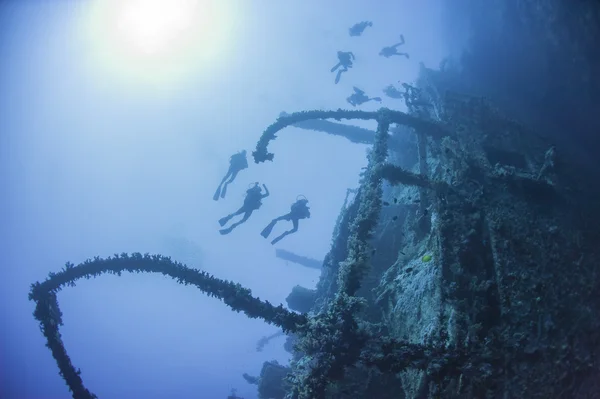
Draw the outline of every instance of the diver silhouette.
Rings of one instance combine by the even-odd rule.
[[[349,68],[352,68],[355,57],[352,52],[347,52],[337,51],[338,62],[335,66],[331,68],[331,72],[336,71],[339,67],[339,70],[336,75],[335,82],[336,84],[339,83],[342,73],[347,72]]]
[[[361,105],[365,103],[371,101],[375,101],[380,102],[383,100],[379,97],[374,97],[372,98],[367,96],[364,91],[360,89],[355,86],[353,86],[354,92],[353,94],[348,97],[347,97],[346,101],[352,105],[353,106]]]
[[[397,89],[394,85],[390,84],[383,89],[383,91],[388,97],[396,99],[401,99],[405,98],[404,93]]]
[[[388,58],[395,55],[400,55],[404,56],[408,59],[409,58],[409,54],[408,53],[398,52],[397,47],[398,47],[405,44],[404,36],[400,34],[400,37],[401,41],[391,46],[384,47],[380,52],[379,55]]]
[[[229,220],[235,216],[243,214],[243,217],[239,221],[234,223],[227,228],[220,229],[219,231],[222,235],[229,234],[234,228],[243,223],[246,222],[253,212],[261,207],[262,203],[261,200],[269,196],[269,191],[265,184],[262,185],[265,191],[264,195],[258,182],[256,182],[252,187],[247,190],[243,205],[237,211],[219,219],[219,224],[223,227]]]
[[[303,196],[301,194],[291,206],[290,212],[274,219],[264,228],[261,234],[264,238],[267,238],[276,224],[282,220],[292,221],[293,227],[291,230],[286,231],[271,241],[271,244],[275,244],[288,235],[298,231],[298,223],[300,219],[310,218],[310,213],[308,205],[308,200]]]
[[[230,163],[229,168],[226,174],[220,183],[214,195],[213,196],[213,200],[217,201],[219,198],[225,198],[226,193],[227,189],[227,185],[233,182],[239,172],[244,169],[248,168],[248,165],[246,157],[246,150],[244,150],[232,155],[230,158]]]
[[[422,90],[407,83],[402,83],[403,88],[404,86],[405,92],[401,94],[404,98],[406,106],[423,107],[433,107],[433,105],[422,98]]]
[[[364,31],[367,27],[372,27],[373,23],[370,21],[364,21],[357,23],[350,28],[349,29],[349,35],[352,36],[360,36]]]

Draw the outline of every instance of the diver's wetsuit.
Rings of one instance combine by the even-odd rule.
[[[405,36],[401,35],[400,36],[401,41],[391,46],[385,47],[380,51],[379,55],[388,58],[395,55],[400,55],[404,56],[408,59],[409,58],[409,54],[408,53],[398,52],[397,47],[401,46],[401,45],[405,44],[404,37]]]
[[[405,100],[405,104],[408,106],[421,107],[434,107],[431,103],[423,100],[421,96],[422,92],[420,88],[417,88],[411,85],[406,83],[401,83],[405,90],[402,94]]]
[[[269,196],[268,188],[263,183],[263,187],[265,191],[263,195],[259,183],[256,183],[252,188],[248,189],[242,207],[235,212],[224,217],[219,220],[219,225],[224,226],[232,217],[243,214],[242,219],[237,222],[233,223],[230,227],[221,229],[219,231],[222,235],[229,234],[234,228],[248,220],[248,219],[254,211],[260,208],[262,204],[262,199]]]
[[[353,89],[354,89],[354,93],[348,97],[347,97],[346,101],[353,106],[361,105],[365,103],[371,101],[375,101],[380,102],[383,100],[379,97],[374,97],[372,98],[367,96],[364,91],[354,86]]]
[[[372,27],[372,24],[373,25],[371,21],[363,21],[358,23],[357,23],[350,28],[349,29],[349,35],[352,36],[360,36],[364,31],[367,27]]]
[[[301,199],[292,204],[290,212],[286,214],[276,218],[271,221],[269,225],[264,228],[261,234],[266,239],[270,234],[273,228],[277,222],[283,220],[292,221],[294,227],[290,230],[286,231],[271,241],[271,244],[274,244],[278,242],[286,236],[294,233],[298,231],[299,220],[302,219],[310,218],[310,213],[308,205],[307,207],[308,199]]]
[[[386,87],[383,91],[388,97],[396,99],[401,99],[405,98],[404,93],[403,93],[397,89],[397,88],[390,84]]]
[[[248,168],[248,165],[246,157],[246,150],[242,150],[241,152],[235,154],[230,157],[230,165],[228,170],[226,174],[220,183],[212,199],[216,201],[220,198],[225,198],[226,193],[227,189],[227,185],[233,182],[239,172],[244,169]]]
[[[336,75],[335,84],[339,83],[342,73],[348,71],[349,68],[352,68],[355,57],[352,52],[347,52],[337,51],[338,62],[335,66],[331,68],[331,72],[333,72],[340,68]]]

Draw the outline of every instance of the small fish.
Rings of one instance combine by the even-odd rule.
[[[385,201],[383,203],[384,206],[388,206],[391,204],[389,202]]]
[[[398,216],[393,216],[392,219],[394,221],[396,221],[398,218]]]

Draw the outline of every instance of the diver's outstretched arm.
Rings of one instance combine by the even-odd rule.
[[[330,71],[333,72],[339,68],[342,64],[343,63],[339,62],[333,67],[332,67]]]
[[[352,52],[348,52],[348,53],[352,60],[355,60],[355,56]]]
[[[269,196],[270,194],[268,189],[264,183],[263,186],[263,187],[265,191],[265,194],[262,194],[261,198],[265,198]]]
[[[396,44],[395,43],[392,47],[396,48],[397,47],[405,44],[404,36],[402,35],[400,35],[400,37],[401,41]]]

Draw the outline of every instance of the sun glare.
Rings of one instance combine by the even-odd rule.
[[[232,31],[235,26],[235,13],[230,0],[92,0],[81,27],[88,39],[91,66],[96,72],[109,70],[123,77],[128,84],[139,82],[163,85],[171,81],[181,81],[184,75],[200,74],[218,70],[218,64],[226,61],[224,56],[230,52]]]
[[[123,2],[117,17],[117,27],[124,40],[134,51],[138,50],[147,54],[153,54],[168,51],[170,46],[176,46],[187,39],[186,35],[190,34],[194,22],[206,23],[200,19],[198,1],[190,0],[131,0]]]

